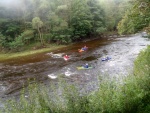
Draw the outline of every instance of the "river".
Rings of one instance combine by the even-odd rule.
[[[0,98],[5,99],[14,96],[19,95],[19,91],[25,83],[27,84],[28,79],[35,79],[44,83],[45,84],[53,82],[53,83],[58,82],[58,78],[61,77],[65,79],[69,83],[77,82],[81,86],[81,90],[84,89],[84,91],[92,91],[97,88],[98,78],[99,76],[103,76],[107,75],[111,77],[115,77],[126,76],[128,72],[132,71],[133,63],[138,54],[142,49],[146,48],[150,43],[149,39],[141,37],[141,34],[136,34],[131,36],[117,37],[113,37],[111,36],[99,39],[89,40],[85,40],[79,43],[73,44],[65,48],[56,50],[56,51],[37,54],[38,55],[32,55],[24,57],[17,58],[5,61],[6,62],[0,62]],[[86,63],[87,63],[93,67],[93,69],[85,70],[77,70],[76,67],[81,66]],[[85,45],[90,48],[88,50],[82,53],[79,53],[78,50]],[[108,61],[102,61],[103,56],[108,56],[112,59]],[[66,53],[71,58],[67,61],[64,60],[63,57]]]

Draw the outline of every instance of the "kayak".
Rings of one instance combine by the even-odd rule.
[[[63,57],[66,62],[69,58]]]
[[[79,70],[88,69],[92,69],[94,67],[91,66],[87,68],[86,68],[82,66],[76,68]]]
[[[78,48],[78,52],[80,52],[80,53],[84,51],[85,50],[79,49]]]
[[[87,46],[86,48],[78,49],[79,52],[82,52],[87,50],[88,48]]]
[[[110,57],[108,57],[100,59],[103,61],[107,61],[111,59]]]

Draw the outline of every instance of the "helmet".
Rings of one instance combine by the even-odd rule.
[[[88,63],[85,64],[88,65]]]

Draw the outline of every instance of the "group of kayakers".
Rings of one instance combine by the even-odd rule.
[[[87,50],[88,48],[86,45],[80,49],[78,49],[78,53],[79,51],[80,53]],[[100,60],[104,61],[108,61],[112,58],[107,56],[105,57],[104,57]],[[65,55],[64,57],[64,61],[65,59],[67,61],[70,57],[67,55]],[[87,63],[82,66],[85,68],[89,68],[89,67],[88,63]]]
[[[88,48],[86,45],[80,49],[78,49],[78,52],[82,52],[87,50]],[[67,56],[66,54],[64,57],[64,61],[65,59],[67,61],[69,58],[68,54]],[[85,65],[83,65],[84,68],[88,68],[89,66],[87,62]]]
[[[86,45],[80,49],[77,50],[80,52],[82,52],[87,50],[88,48]],[[64,60],[68,60],[69,58],[68,54],[67,56],[66,54],[64,57]]]

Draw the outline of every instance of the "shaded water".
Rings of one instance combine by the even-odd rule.
[[[81,90],[83,89],[88,91],[96,89],[98,81],[98,76],[101,75],[107,74],[112,77],[124,76],[132,69],[134,60],[142,48],[146,48],[146,47],[150,42],[148,39],[142,38],[140,34],[128,37],[111,37],[99,39],[95,39],[91,41],[84,41],[76,44],[72,44],[72,45],[65,48],[56,50],[56,51],[44,53],[40,53],[40,54],[23,57],[10,60],[0,63],[0,98],[6,98],[10,96],[18,95],[18,90],[22,89],[22,85],[26,84],[28,79],[35,79],[44,82],[45,84],[53,82],[58,82],[58,77],[60,76],[65,79],[69,82],[77,82],[81,86]],[[77,70],[76,67],[81,66],[86,63],[95,68],[86,70]],[[90,48],[85,52],[79,54],[78,50],[85,45]],[[111,57],[111,61],[101,61],[102,57],[107,55]],[[63,55],[67,54],[70,56],[70,60],[64,62]]]

